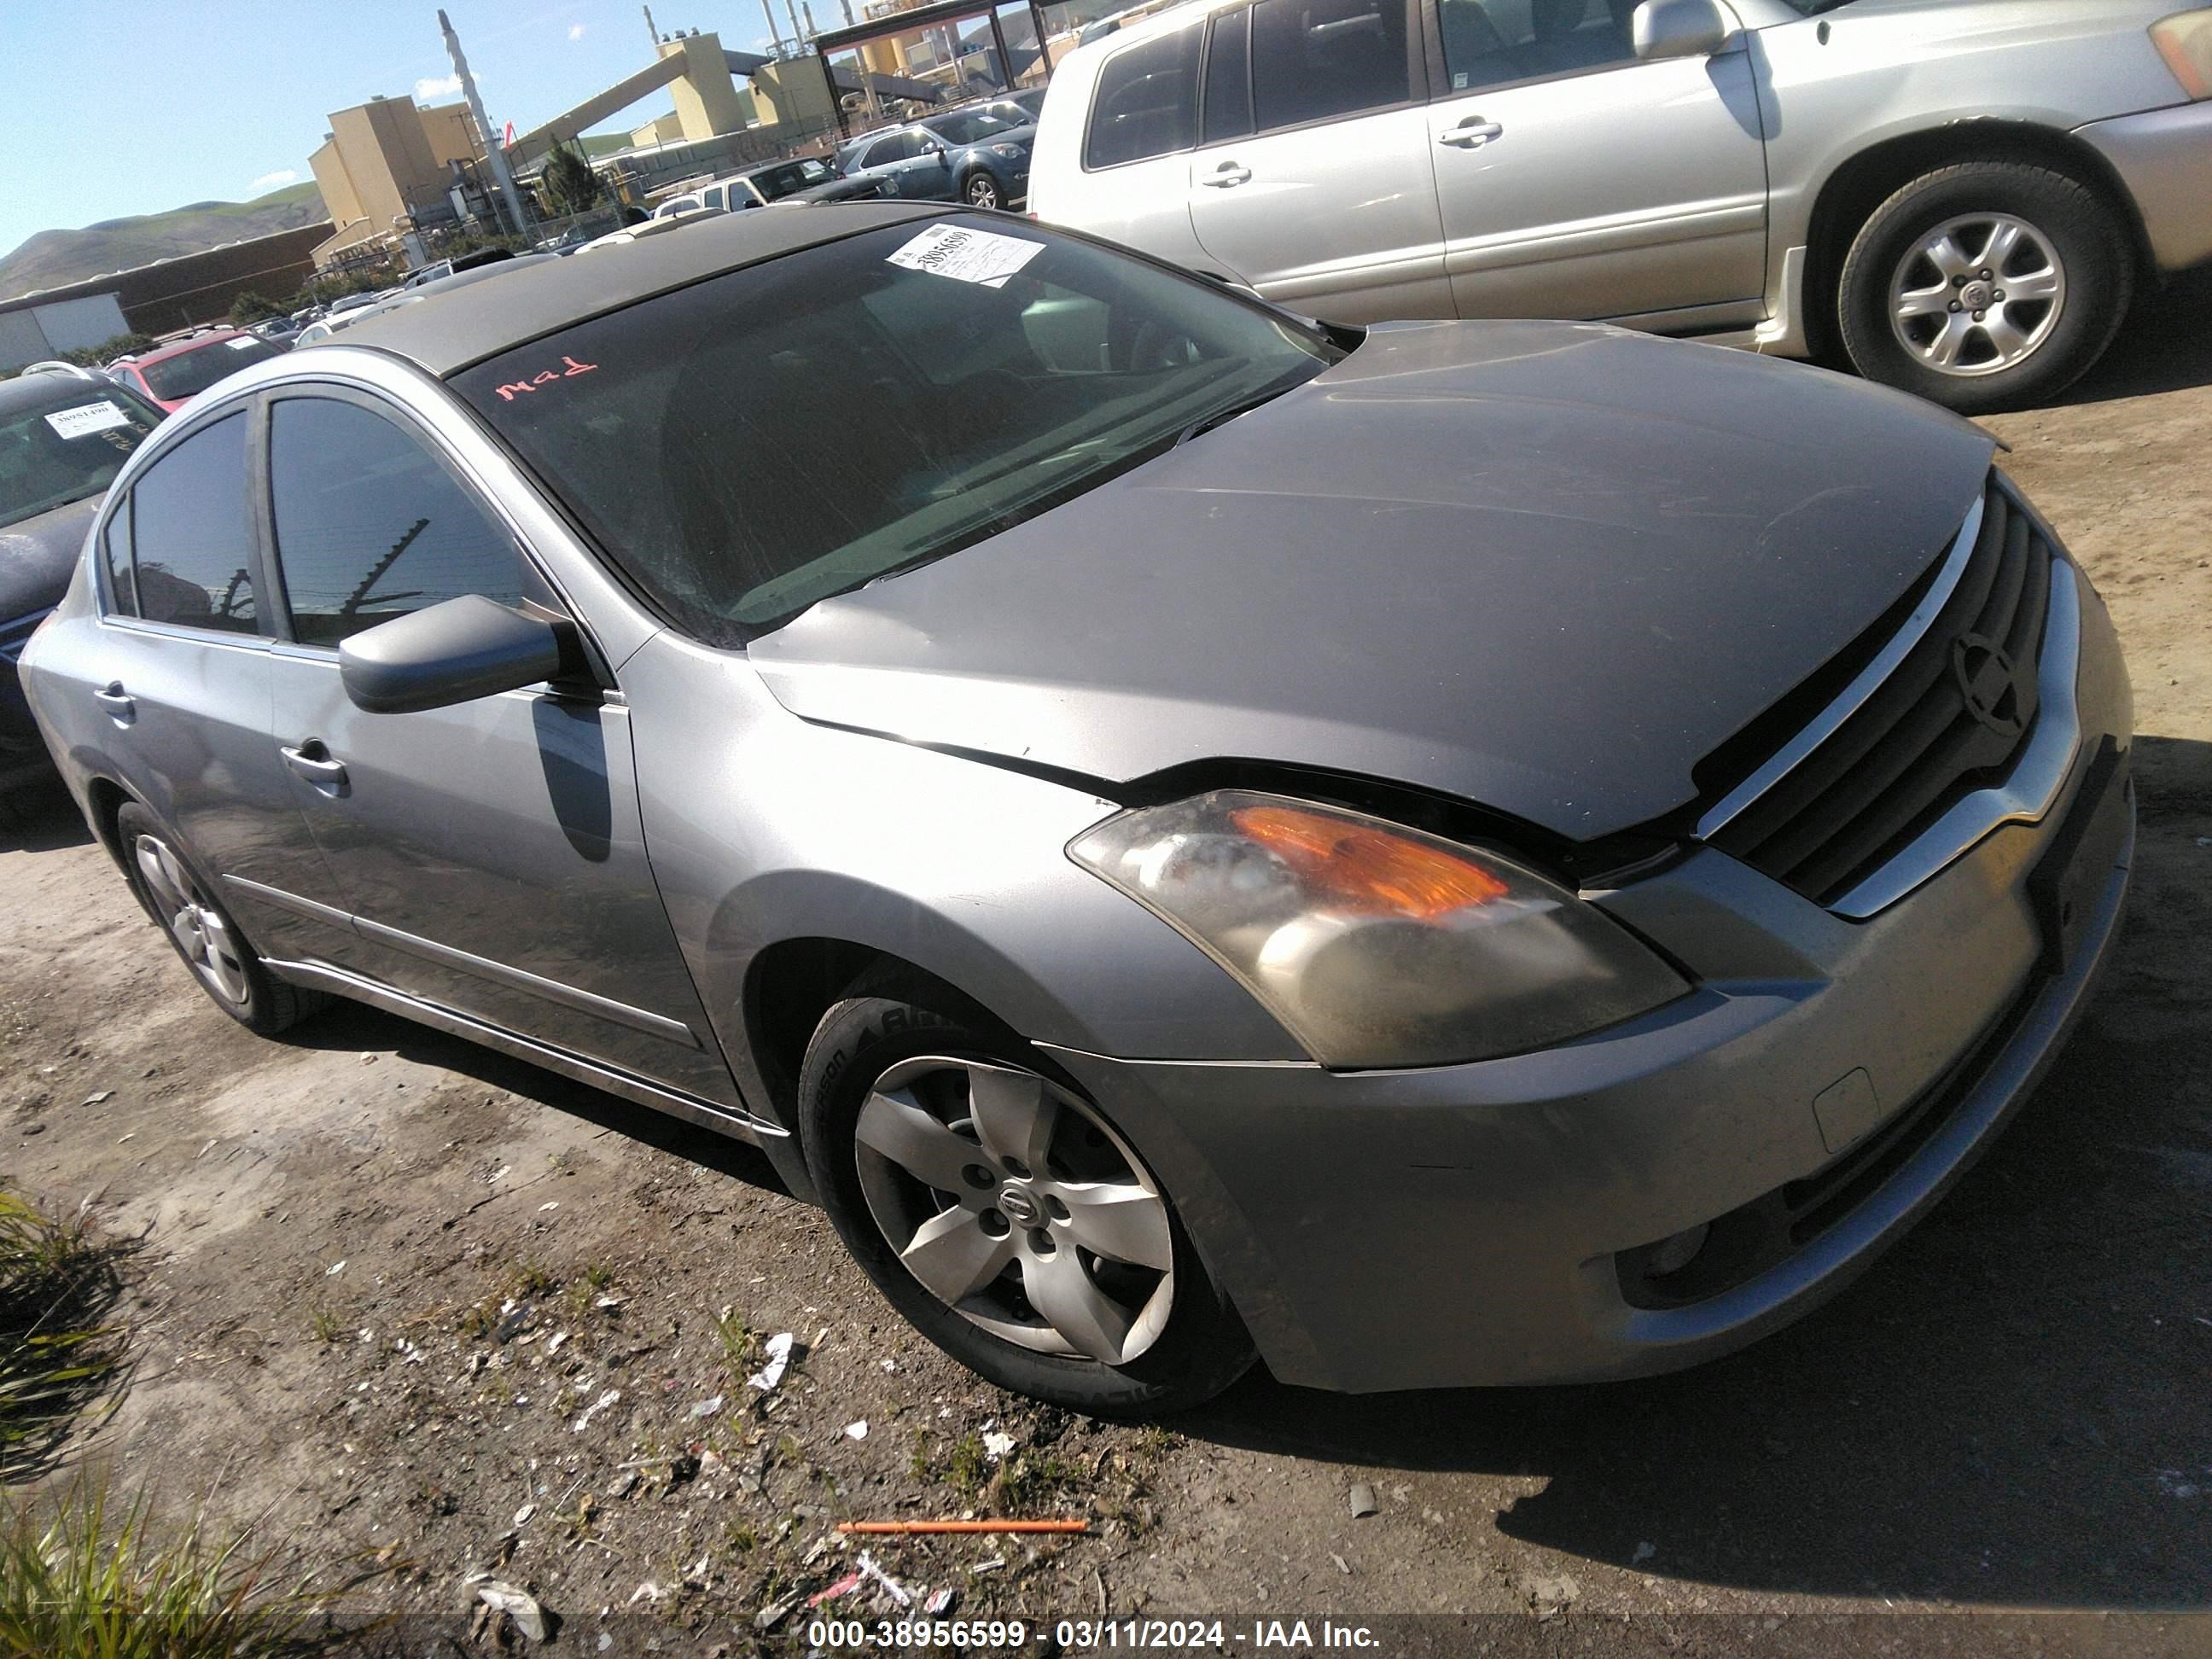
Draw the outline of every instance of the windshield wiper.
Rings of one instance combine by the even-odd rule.
[[[1170,448],[1179,447],[1201,434],[1217,428],[1285,393],[1291,387],[1279,386],[1208,414],[1189,423],[1178,433]]]

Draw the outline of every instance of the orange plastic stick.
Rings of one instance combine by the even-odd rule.
[[[841,1534],[1087,1534],[1090,1522],[1080,1519],[1031,1520],[1001,1519],[848,1522],[838,1523],[836,1529]]]

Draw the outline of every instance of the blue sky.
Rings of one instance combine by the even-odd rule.
[[[0,153],[11,159],[0,195],[0,254],[42,229],[68,228],[207,200],[240,200],[310,176],[307,159],[326,131],[325,113],[381,94],[445,103],[457,97],[436,21],[438,0],[316,0],[307,5],[248,0],[0,0]],[[493,125],[526,130],[650,61],[646,27],[637,0],[447,0]],[[655,0],[656,27],[717,32],[732,49],[762,49],[768,38],[760,0]],[[836,0],[812,0],[816,21],[824,29],[842,23]],[[633,126],[662,112],[665,94],[610,125]]]

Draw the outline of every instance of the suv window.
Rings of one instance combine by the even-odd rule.
[[[297,640],[327,646],[381,622],[462,595],[479,594],[512,605],[521,599],[522,564],[511,538],[423,446],[393,421],[355,404],[319,398],[284,398],[270,411],[270,487],[278,562]]]
[[[1195,142],[1198,70],[1201,30],[1186,26],[1114,55],[1102,68],[1096,89],[1086,142],[1085,166],[1094,170],[1191,148]]]
[[[1406,10],[1400,0],[1258,0],[1253,7],[1249,47],[1255,120],[1261,131],[1403,104],[1412,97]]]
[[[921,140],[917,133],[908,131],[893,134],[878,141],[865,155],[860,164],[863,168],[880,167],[915,158],[921,153]]]
[[[1629,28],[1635,0],[1529,0],[1525,9],[1483,3],[1483,0],[1438,0],[1441,44],[1451,91],[1469,91],[1504,82],[1581,71],[1634,60]]]
[[[1249,134],[1253,128],[1249,66],[1249,8],[1221,15],[1215,18],[1206,65],[1203,139],[1207,144]]]
[[[255,555],[246,483],[246,417],[243,412],[228,416],[193,434],[155,460],[132,486],[131,500],[132,550],[139,615],[148,619],[243,634],[255,633],[258,621],[252,574]]]

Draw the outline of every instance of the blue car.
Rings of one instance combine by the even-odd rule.
[[[1018,125],[1004,114],[963,108],[862,135],[839,153],[837,162],[847,176],[878,179],[888,194],[908,199],[962,201],[978,208],[1012,207],[1026,199],[1030,153],[1036,132],[1034,123]]]

